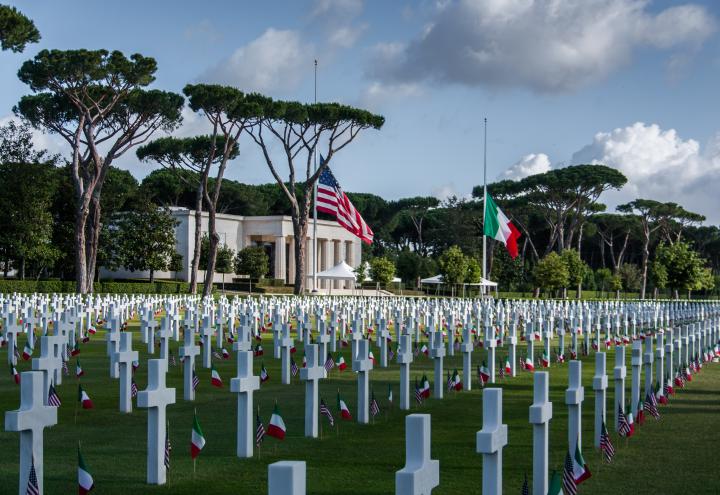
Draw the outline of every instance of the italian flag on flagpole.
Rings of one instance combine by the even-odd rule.
[[[204,447],[206,442],[199,424],[196,413],[194,415],[191,438],[191,457],[194,461],[197,458],[201,451]]]
[[[564,495],[562,487],[562,479],[559,473],[555,471],[553,471],[550,481],[548,490],[547,495]]]
[[[79,399],[78,399],[81,404],[83,409],[91,409],[93,408],[93,404],[89,396],[82,387],[83,386],[79,385],[78,394]]]
[[[80,450],[80,446],[78,444],[78,473],[79,495],[84,495],[90,492],[94,487],[94,481],[91,474],[89,473]]]
[[[268,426],[267,435],[274,437],[280,440],[284,439],[286,432],[286,427],[284,422],[280,414],[278,408],[276,403]]]
[[[347,407],[346,403],[342,400],[339,392],[338,391],[337,398],[337,406],[341,416],[343,420],[352,420],[352,417],[348,407]]]
[[[517,241],[521,236],[520,232],[505,215],[494,202],[489,194],[485,193],[484,223],[483,230],[484,235],[492,238],[504,244],[510,255],[514,260],[518,255]]]

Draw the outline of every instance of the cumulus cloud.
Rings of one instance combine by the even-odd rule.
[[[407,98],[422,96],[423,92],[422,88],[416,84],[405,83],[395,84],[385,84],[378,82],[374,82],[365,88],[360,99],[360,106],[369,110],[374,111],[384,108],[386,104],[399,102]]]
[[[697,47],[715,30],[715,20],[704,7],[692,3],[652,12],[648,0],[458,0],[443,3],[419,37],[392,53],[381,53],[368,67],[368,74],[386,82],[415,82],[428,80],[469,85],[520,86],[548,92],[571,90],[603,77],[630,61],[634,50],[647,47],[662,50],[679,50]]]
[[[517,162],[504,171],[498,178],[503,179],[519,180],[528,176],[543,173],[549,171],[551,168],[551,164],[548,155],[541,153],[531,153],[523,157]]]
[[[304,77],[310,73],[315,53],[314,45],[304,41],[299,32],[291,30],[277,30],[270,27],[259,37],[238,49],[228,58],[221,62],[201,76],[202,80],[232,85],[248,91],[266,92],[292,89],[298,86]]]
[[[608,194],[607,199],[613,204],[638,198],[649,198],[661,201],[674,201],[693,211],[706,215],[710,221],[718,222],[720,215],[717,211],[717,192],[720,188],[720,134],[716,135],[702,150],[699,142],[693,139],[682,139],[675,129],[662,130],[657,124],[646,124],[638,122],[630,126],[596,134],[591,143],[574,153],[571,160],[572,164],[587,163],[602,163],[619,169],[628,179],[626,186],[619,192]]]

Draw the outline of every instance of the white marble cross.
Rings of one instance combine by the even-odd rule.
[[[138,407],[149,408],[147,434],[148,443],[147,458],[147,483],[160,485],[165,484],[167,475],[164,458],[166,435],[166,407],[176,401],[175,388],[166,388],[167,359],[150,359],[148,363],[148,385],[147,389],[139,392],[137,398]]]
[[[327,332],[325,323],[322,319],[318,324],[318,328],[319,334],[317,339],[318,349],[318,354],[323,360],[325,355],[327,357],[328,348],[328,344],[330,341],[330,336]]]
[[[595,374],[593,378],[593,389],[595,392],[595,400],[594,447],[600,448],[600,438],[602,430],[602,426],[605,422],[606,418],[606,391],[608,387],[608,378],[606,372],[606,352],[597,352],[595,355]]]
[[[307,361],[306,367],[300,370],[300,379],[306,381],[305,390],[305,437],[317,438],[318,434],[318,410],[319,380],[326,378],[326,370],[322,361],[322,355],[317,344],[310,344],[305,349]]]
[[[203,318],[203,323],[200,329],[200,333],[202,344],[202,364],[204,368],[211,368],[211,350],[212,344],[211,340],[212,332],[212,326],[210,321],[210,317],[206,315]]]
[[[169,357],[169,342],[173,335],[171,324],[171,318],[167,316],[162,319],[161,328],[160,332],[158,334],[160,341],[160,358],[167,360]]]
[[[306,463],[303,461],[279,461],[268,465],[268,495],[306,495]]]
[[[120,340],[120,320],[118,314],[110,318],[110,328],[106,335],[106,343],[107,345],[106,352],[110,360],[110,378],[119,378],[119,367],[116,360],[119,342]]]
[[[396,472],[395,480],[396,488],[395,495],[429,495],[435,487],[439,486],[439,460],[431,460],[431,418],[429,414],[411,414],[406,416],[405,421],[406,464],[404,468]]]
[[[618,431],[619,423],[619,407],[625,408],[625,383],[627,372],[625,356],[625,346],[617,346],[615,350],[614,384],[614,406],[615,430]]]
[[[638,340],[633,342],[632,347],[631,363],[632,369],[631,396],[631,410],[633,417],[637,417],[638,405],[640,398],[640,385],[642,362],[642,342]]]
[[[193,376],[195,364],[195,357],[200,354],[200,349],[195,343],[193,327],[189,326],[185,326],[184,331],[184,338],[183,345],[179,347],[179,355],[183,362],[183,390],[184,400],[189,401],[193,401],[195,397],[195,393],[193,385]]]
[[[506,424],[502,424],[502,388],[488,388],[483,391],[483,429],[476,434],[476,452],[483,454],[483,461],[482,494],[487,495],[502,495],[502,449],[508,444],[508,428]]]
[[[241,336],[239,340],[233,344],[233,349],[237,354],[237,376],[230,380],[230,391],[237,394],[237,456],[241,458],[248,458],[253,456],[253,446],[255,435],[253,412],[253,392],[259,389],[260,385],[259,377],[253,375],[253,353],[249,346],[249,341],[246,346],[244,340]],[[247,334],[248,327],[242,326]]]
[[[438,400],[443,398],[445,386],[444,379],[443,361],[446,354],[445,344],[443,338],[442,331],[431,331],[431,345],[430,354],[434,363],[434,395]]]
[[[56,362],[58,366],[54,369],[54,373],[52,377],[55,386],[62,384],[62,363],[64,358],[62,353],[63,337],[60,335],[47,336],[47,339],[49,354],[57,358]]]
[[[37,371],[26,371],[21,374],[21,401],[19,410],[5,412],[5,431],[20,432],[20,449],[19,494],[25,495],[32,465],[34,464],[40,494],[43,493],[44,452],[43,437],[44,428],[57,424],[57,408],[45,405],[47,394],[44,390],[42,373]]]
[[[472,335],[469,326],[465,325],[463,328],[463,342],[461,345],[461,351],[463,355],[463,390],[470,391],[472,384],[472,356],[473,348]]]
[[[387,361],[388,349],[387,340],[391,334],[387,329],[387,322],[383,317],[380,321],[380,325],[378,333],[378,338],[380,346],[380,367],[384,368],[387,367]]]
[[[548,491],[548,461],[549,435],[549,423],[552,417],[552,404],[549,400],[549,372],[534,372],[533,404],[529,407],[529,421],[533,426],[533,495],[546,495]]]
[[[6,317],[5,322],[5,337],[7,341],[7,349],[8,363],[14,366],[18,363],[14,351],[18,342],[18,334],[23,333],[23,325],[17,323],[17,319],[14,312],[9,312]]]
[[[139,353],[132,350],[132,332],[123,332],[121,336],[120,347],[119,352],[116,353],[116,360],[119,364],[120,390],[120,399],[119,404],[120,412],[131,413],[133,408],[132,403],[131,389],[132,373],[132,363],[138,359]]]
[[[582,403],[584,399],[584,388],[582,385],[582,361],[574,360],[569,362],[569,385],[565,394],[565,402],[568,407],[568,437],[569,451],[574,454],[576,450],[576,445],[580,445],[580,450],[582,450],[582,438],[581,434],[582,430],[581,424],[582,414]]]
[[[279,345],[281,349],[281,357],[282,361],[281,366],[281,384],[291,384],[291,365],[290,367],[291,350],[294,344],[293,338],[291,337],[288,325],[284,325],[281,339],[280,337]]]
[[[154,319],[154,311],[152,307],[149,307],[148,311],[149,317],[147,324],[147,328],[144,341],[147,345],[147,353],[154,356],[155,350],[155,335],[156,329],[160,323]]]
[[[43,380],[44,400],[44,404],[47,405],[50,383],[53,382],[56,371],[60,370],[62,366],[62,359],[54,354],[54,348],[50,342],[51,337],[44,336],[40,338],[40,358],[32,358],[32,369],[36,371],[42,372]]]
[[[648,335],[645,339],[645,352],[643,356],[643,360],[645,377],[645,395],[654,393],[653,388],[653,363],[654,359],[653,346],[653,336]]]
[[[370,344],[365,338],[357,343],[357,355],[352,364],[353,371],[357,372],[357,393],[358,403],[357,407],[358,411],[358,422],[362,424],[366,424],[370,421],[369,406],[370,395],[369,390],[369,373],[373,368],[372,360],[369,358]]]
[[[411,335],[405,334],[400,337],[400,341],[396,359],[400,365],[400,410],[410,410],[410,365],[413,361],[412,344],[412,339]]]

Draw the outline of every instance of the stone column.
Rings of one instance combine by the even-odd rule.
[[[310,290],[314,289],[313,284],[312,278],[313,270],[313,256],[317,254],[313,250],[313,238],[306,238],[306,268],[305,274],[306,289]]]
[[[333,261],[333,250],[332,241],[328,239],[322,239],[322,262],[321,266],[323,271],[331,268],[334,266]],[[330,289],[331,281],[327,280],[322,282],[322,287],[325,289]]]
[[[295,254],[295,245],[294,236],[291,236],[289,240],[288,249],[288,257],[287,261],[288,265],[288,279],[285,281],[289,283],[294,283],[296,273]]]
[[[346,262],[352,267],[355,268],[355,260],[353,246],[353,241],[343,241]],[[346,281],[346,288],[352,288],[352,281]]]
[[[276,236],[275,241],[275,265],[274,269],[275,273],[275,278],[285,279],[286,265],[285,239],[284,236]]]

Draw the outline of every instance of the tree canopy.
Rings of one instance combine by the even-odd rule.
[[[28,43],[37,43],[41,37],[33,21],[21,13],[14,7],[4,5],[0,5],[0,45],[3,51],[8,50],[15,52],[22,52]]]

